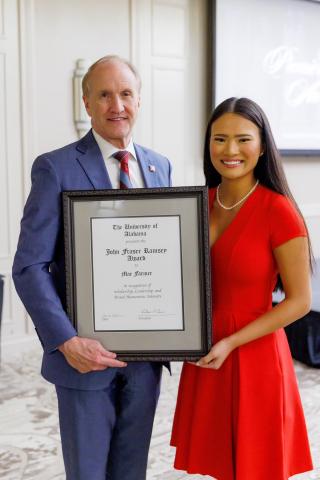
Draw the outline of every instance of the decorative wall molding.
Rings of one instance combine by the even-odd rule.
[[[129,20],[130,42],[130,60],[134,65],[138,66],[137,63],[137,23],[138,19],[137,8],[137,4],[135,0],[129,0]]]
[[[90,118],[87,113],[82,99],[82,82],[83,78],[91,64],[90,60],[81,59],[76,60],[76,67],[74,71],[73,78],[73,89],[74,121],[76,129],[78,133],[79,138],[83,137],[88,131],[91,127],[91,122]]]
[[[1,160],[0,169],[0,215],[1,219],[0,246],[0,273],[4,275],[4,302],[2,314],[2,344],[6,344],[7,340],[16,339],[27,334],[26,314],[16,294],[11,275],[12,263],[18,236],[23,203],[23,173],[21,135],[21,91],[19,29],[20,25],[19,18],[18,2],[10,0],[0,0],[0,46],[0,156]]]
[[[206,61],[204,53],[206,48],[206,39],[205,30],[207,10],[205,1],[181,0],[130,0],[131,59],[140,72],[142,79],[142,95],[141,110],[135,131],[135,138],[141,143],[149,146],[168,156],[173,164],[173,181],[175,185],[195,184],[203,184],[202,165],[202,135],[205,125],[206,108],[205,79]],[[197,97],[189,92],[198,92]]]
[[[156,149],[162,148],[160,144],[163,137],[167,138],[173,157],[185,157],[185,146],[186,144],[184,136],[185,128],[185,105],[186,69],[183,65],[174,67],[161,67],[153,65],[152,70],[152,100],[153,132],[152,142]],[[166,98],[166,103],[163,102],[163,98]],[[183,161],[180,166],[183,168]]]
[[[7,272],[2,272],[4,283],[4,298],[2,316],[3,314],[3,325],[10,324],[12,323],[13,311],[12,297],[13,289],[14,288],[11,273]]]
[[[5,9],[4,0],[0,0],[0,38],[5,38]]]
[[[8,147],[7,143],[8,139],[7,126],[7,81],[6,83],[7,75],[6,68],[7,58],[7,54],[0,52],[0,133],[0,156],[1,160],[0,169],[0,216],[1,220],[0,243],[0,258],[5,259],[9,256],[10,248],[9,208],[8,187],[9,183],[8,174]]]
[[[37,153],[37,124],[35,108],[35,101],[37,89],[36,75],[35,32],[35,4],[34,0],[19,0],[18,7],[20,34],[19,38],[20,42],[20,74],[21,96],[21,113],[22,135],[22,158],[24,197],[26,199],[30,186],[30,165]]]
[[[178,3],[165,1],[153,0],[152,5],[152,56],[162,57],[183,58],[186,54],[187,20],[189,7],[188,2],[184,1]]]
[[[74,116],[74,122],[79,138],[83,137],[88,131],[91,127],[91,120],[87,113],[83,102],[82,95],[82,82],[83,78],[86,73],[92,62],[88,60],[84,59],[79,59],[76,61],[76,65],[73,76],[73,94]],[[133,12],[131,7],[131,11],[133,15]],[[132,51],[131,56],[132,58]],[[132,27],[132,21],[131,24]]]

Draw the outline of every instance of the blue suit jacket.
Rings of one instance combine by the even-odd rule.
[[[72,388],[89,389],[102,388],[108,384],[110,370],[81,374],[71,367],[57,347],[76,334],[75,330],[66,314],[65,293],[65,270],[61,192],[65,190],[83,190],[112,188],[102,155],[91,131],[79,141],[38,157],[33,164],[31,176],[32,185],[21,223],[21,231],[13,266],[13,278],[18,293],[33,321],[44,350],[42,373],[47,380],[55,384]],[[146,148],[134,145],[146,187],[171,186],[171,166],[166,158]],[[150,169],[150,165],[156,167]]]

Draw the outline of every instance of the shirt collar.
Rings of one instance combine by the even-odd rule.
[[[95,139],[100,149],[102,154],[105,159],[109,159],[115,153],[120,150],[124,150],[128,151],[135,160],[137,160],[137,158],[133,143],[132,136],[126,148],[122,149],[120,149],[116,147],[106,140],[101,136],[93,129],[92,128],[92,132]]]

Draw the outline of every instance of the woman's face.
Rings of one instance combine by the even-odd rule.
[[[253,177],[253,171],[259,159],[263,152],[259,127],[258,128],[254,123],[238,114],[230,113],[225,113],[214,122],[211,127],[210,150],[211,162],[220,175],[225,178],[232,179],[242,178],[246,176]]]

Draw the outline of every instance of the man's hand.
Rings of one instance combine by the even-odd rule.
[[[124,362],[116,360],[116,354],[108,351],[103,347],[99,341],[81,337],[75,336],[65,342],[58,348],[63,354],[70,365],[81,373],[86,373],[94,371],[104,370],[109,367],[124,367],[128,364]]]
[[[206,368],[219,369],[222,365],[226,359],[235,347],[232,342],[230,337],[226,337],[215,344],[211,349],[208,354],[200,359],[197,363],[197,365]]]

